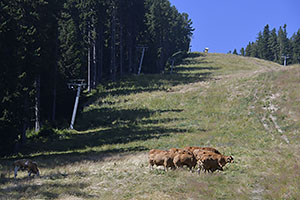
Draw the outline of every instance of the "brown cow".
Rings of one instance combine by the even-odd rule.
[[[153,168],[154,165],[159,166],[164,166],[165,171],[167,171],[169,167],[170,168],[175,169],[175,167],[173,161],[174,156],[173,153],[169,152],[170,151],[166,151],[155,149],[153,149],[149,151],[149,161],[150,169],[154,169]]]
[[[38,176],[39,176],[39,170],[37,166],[37,163],[32,161],[33,160],[23,159],[21,160],[17,160],[13,163],[14,169],[14,177],[16,180],[17,175],[17,172],[20,170],[25,171],[23,170],[27,170],[28,172],[28,176],[30,177],[32,172]]]
[[[176,154],[179,153],[190,153],[188,152],[193,153],[189,151],[184,149],[176,148],[173,148],[169,149],[169,151]]]
[[[184,152],[180,153],[177,153],[174,158],[173,161],[176,168],[183,167],[184,165],[188,167],[189,167],[190,171],[191,170],[196,166],[197,162],[196,158],[194,156],[191,152]]]
[[[156,149],[152,149],[149,151],[149,155],[152,154],[164,152],[167,152],[164,150]]]
[[[202,156],[202,159],[197,161],[198,167],[198,174],[199,174],[201,169],[202,169],[206,172],[211,172],[211,173],[217,170],[223,171],[223,169],[220,164],[219,165],[218,159],[214,158],[214,156],[210,156],[206,154]]]
[[[217,154],[221,154],[218,150],[212,147],[199,147],[193,146],[190,146],[186,147],[183,149],[191,152],[194,152],[194,150],[198,150],[197,149],[205,151],[209,151],[213,152]]]
[[[202,168],[206,171],[214,172],[216,169],[223,171],[223,167],[228,163],[232,163],[233,161],[233,157],[231,156],[226,156],[212,152],[207,151],[203,151],[199,149],[198,149],[194,151],[194,154],[197,160],[198,166],[198,174]]]

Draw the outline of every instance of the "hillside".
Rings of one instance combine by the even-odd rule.
[[[41,178],[27,179],[25,173],[20,172],[16,181],[8,177],[8,166],[12,164],[10,159],[0,161],[1,178],[0,197],[5,199],[154,199],[297,199],[300,195],[300,177],[299,173],[300,163],[300,139],[299,135],[300,125],[300,66],[283,67],[274,63],[258,59],[232,55],[191,53],[182,64],[176,66],[173,74],[145,75],[129,77],[118,83],[112,83],[100,87],[91,94],[81,116],[77,119],[75,128],[79,131],[60,130],[59,139],[47,142],[40,146],[36,144],[30,156],[40,164]],[[160,169],[150,171],[147,162],[147,150],[153,148],[168,149],[172,147],[182,148],[186,146],[213,146],[224,154],[233,156],[236,162],[226,165],[223,172],[216,172],[212,174],[201,173],[200,175],[183,170],[165,172]],[[44,151],[34,152],[37,147]]]

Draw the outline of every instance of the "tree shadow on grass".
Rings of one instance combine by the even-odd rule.
[[[140,123],[146,119],[150,118],[151,116],[155,114],[159,114],[165,112],[180,112],[183,110],[170,109],[172,110],[160,110],[136,109],[125,109],[103,108],[96,108],[91,110],[90,110],[83,113],[81,115],[76,126],[76,130],[83,131],[83,130],[87,130],[99,127],[106,127],[106,126],[110,127],[116,125],[122,125],[127,124],[131,125],[133,124]],[[165,118],[166,122],[169,120]],[[169,119],[170,122],[173,119]]]
[[[82,122],[81,131],[66,131],[54,139],[51,139],[43,141],[38,139],[33,140],[29,140],[25,148],[22,158],[29,158],[38,162],[39,166],[43,166],[46,162],[48,167],[50,161],[51,161],[50,165],[54,167],[57,165],[64,165],[85,160],[97,161],[102,159],[107,156],[111,156],[116,153],[137,152],[148,150],[146,147],[136,144],[132,146],[127,144],[132,142],[145,141],[152,139],[158,139],[162,137],[166,137],[172,134],[182,133],[187,131],[184,127],[180,128],[170,128],[158,124],[164,124],[182,119],[176,117],[172,118],[153,119],[151,116],[163,113],[172,112],[179,113],[183,111],[179,109],[161,110],[136,109],[132,110],[112,109],[96,109],[84,114],[86,118],[95,120],[89,124],[86,122]],[[18,158],[0,159],[0,172],[2,173],[6,169],[12,170],[12,162]],[[38,154],[38,156],[29,156],[33,154]],[[97,129],[96,127],[102,127]],[[4,170],[1,167],[4,166]],[[101,120],[104,116],[106,117]]]
[[[96,95],[91,98],[90,102],[94,102],[97,99],[101,98],[103,99],[108,96],[112,96],[127,95],[139,93],[143,92],[166,91],[170,87],[197,82],[206,81],[211,79],[212,72],[201,72],[201,70],[217,70],[217,68],[208,67],[204,67],[200,68],[201,67],[190,66],[192,67],[181,67],[175,68],[172,74],[167,73],[165,74],[151,74],[136,76],[132,76],[127,79],[123,79],[119,82],[113,83],[109,86],[106,85],[101,87],[97,92]],[[197,73],[192,73],[188,74],[184,72],[192,71],[196,71],[200,71]]]
[[[171,129],[163,128],[156,126],[147,126],[147,128],[140,127],[139,125],[119,125],[102,130],[98,131],[88,131],[84,133],[72,134],[68,135],[66,139],[61,139],[51,142],[48,141],[46,145],[36,144],[39,152],[61,152],[70,151],[70,152],[93,148],[94,147],[100,147],[104,145],[108,145],[125,144],[136,141],[144,141],[155,138],[165,137],[175,133],[180,133],[184,131],[183,129]],[[117,152],[121,150],[116,149],[112,149],[113,152]],[[34,152],[33,148],[30,152]]]
[[[95,147],[99,149],[104,145],[113,145],[126,144],[137,141],[144,141],[168,136],[171,134],[181,133],[187,131],[183,128],[169,128],[158,124],[163,124],[183,119],[173,117],[175,118],[152,119],[151,116],[162,113],[171,112],[179,113],[183,111],[175,109],[167,110],[156,110],[154,111],[146,109],[123,109],[105,108],[103,109],[94,109],[84,113],[77,128],[80,128],[81,131],[66,131],[58,137],[52,140],[51,139],[43,141],[37,139],[37,140],[28,141],[24,154],[27,155],[35,153],[43,154],[48,154],[52,152],[51,154],[66,154],[75,155],[74,152],[86,152],[86,149],[92,149]],[[113,146],[107,151],[102,152],[98,149],[98,153],[104,153],[111,152],[115,153],[131,151],[142,151],[147,149],[143,147],[120,149],[120,147]],[[89,120],[84,121],[85,118]]]
[[[140,152],[145,151],[150,149],[143,147],[145,146],[137,146],[133,147],[115,148],[111,149],[105,150],[98,151],[100,150],[90,150],[83,152],[78,152],[74,151],[68,152],[62,152],[52,153],[51,155],[43,156],[43,155],[35,157],[35,158],[39,163],[42,168],[54,168],[58,166],[64,166],[75,163],[82,162],[101,162],[107,159],[111,159],[113,157],[117,155],[117,156],[118,157],[114,159],[119,159],[122,157],[135,152]]]
[[[167,71],[163,74],[142,74],[139,76],[132,75],[127,77],[122,78],[120,81],[114,82],[108,82],[98,87],[96,93],[88,102],[93,102],[97,99],[101,98],[103,99],[109,95],[111,96],[120,95],[129,95],[135,93],[145,92],[162,91],[166,90],[170,87],[185,84],[210,80],[213,73],[213,71],[220,69],[216,67],[206,66],[202,65],[211,63],[207,61],[206,62],[204,54],[194,53],[196,54],[191,53],[188,58],[184,59],[180,65],[175,66],[172,74]],[[199,57],[202,56],[202,59],[189,59],[192,58]],[[193,73],[185,73],[193,70]]]
[[[217,70],[221,69],[218,67],[204,66],[206,67],[200,66],[192,66],[188,67],[177,67],[176,70],[178,73],[195,71],[207,70],[211,71],[213,70]],[[212,73],[211,72],[207,72],[205,73],[199,73],[197,74],[202,74],[202,76],[204,76],[208,78]],[[195,75],[197,75],[196,73]]]
[[[189,52],[187,56],[189,58],[205,57],[206,55],[206,54],[198,52]]]
[[[88,184],[84,183],[57,183],[52,183],[34,184],[30,179],[26,178],[19,179],[15,180],[10,180],[16,183],[13,186],[3,187],[0,188],[1,199],[37,199],[55,199],[59,197],[60,193],[59,190],[65,194],[79,198],[87,199],[88,198],[94,198],[96,197],[83,191],[82,188],[88,187]]]
[[[209,64],[213,62],[205,60],[205,58],[203,58],[199,59],[195,60],[197,59],[187,59],[183,60],[181,64],[179,65],[194,65],[205,64]],[[188,68],[191,66],[186,66],[186,68]]]

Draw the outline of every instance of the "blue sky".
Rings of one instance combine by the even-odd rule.
[[[245,47],[251,41],[255,41],[259,31],[263,31],[264,25],[269,24],[270,30],[274,28],[278,30],[280,26],[287,24],[287,31],[289,37],[300,29],[300,0],[170,0],[171,4],[175,6],[179,11],[188,13],[193,22],[193,26],[195,29],[192,41],[192,51],[203,51],[204,47],[208,47],[210,52],[226,53],[235,48],[239,51],[241,47]]]

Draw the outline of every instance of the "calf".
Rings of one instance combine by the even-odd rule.
[[[14,169],[14,177],[16,180],[17,174],[17,172],[20,170],[25,171],[23,170],[27,170],[28,172],[28,176],[30,177],[32,172],[38,176],[39,176],[39,170],[37,166],[37,163],[32,161],[33,160],[21,159],[23,160],[18,160],[13,163]]]

